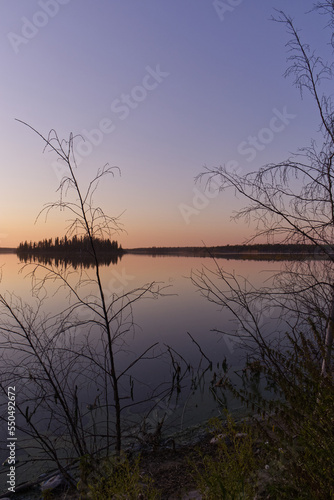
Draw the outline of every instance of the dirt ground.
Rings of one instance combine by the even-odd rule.
[[[182,499],[188,493],[196,490],[195,480],[192,473],[192,463],[199,464],[201,459],[201,454],[215,456],[217,452],[217,447],[209,442],[212,436],[208,436],[195,445],[184,446],[178,449],[162,450],[142,455],[141,458],[141,467],[144,473],[153,478],[155,486],[161,491],[161,495],[162,500]]]

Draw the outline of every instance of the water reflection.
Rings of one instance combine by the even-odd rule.
[[[131,351],[136,352],[145,345],[157,342],[170,344],[187,359],[197,355],[198,350],[188,337],[187,331],[198,341],[209,358],[215,361],[222,361],[227,354],[236,363],[239,355],[237,345],[233,346],[213,330],[232,330],[232,315],[218,306],[205,300],[191,282],[190,277],[192,272],[204,266],[210,266],[210,260],[193,257],[166,257],[124,254],[101,261],[102,266],[100,270],[106,300],[111,300],[114,295],[123,294],[149,283],[158,282],[164,289],[159,297],[136,301],[132,306],[135,327],[135,331],[128,342]],[[79,279],[85,282],[80,292],[83,298],[94,295],[94,270],[91,262],[81,262],[77,259],[53,259],[38,257],[30,259],[19,259],[14,255],[2,255],[2,273],[1,290],[11,292],[35,308],[36,303],[36,294],[29,276],[29,269],[35,269],[37,263],[49,266],[53,265],[66,268],[70,282],[74,286]],[[243,276],[255,286],[267,285],[271,276],[281,268],[281,263],[264,261],[220,260],[221,264],[227,272]],[[71,301],[66,290],[50,280],[47,286],[47,295],[43,289],[43,312],[55,316],[68,307]],[[40,269],[41,280],[45,271]],[[83,277],[81,270],[86,271]],[[22,262],[25,266],[22,272]]]
[[[62,267],[65,269],[71,267],[75,270],[80,269],[87,269],[95,267],[95,260],[94,256],[87,254],[77,254],[48,256],[44,254],[31,254],[22,252],[18,254],[20,262],[27,264],[27,263],[42,264],[46,266],[51,266]],[[112,264],[114,265],[121,261],[123,254],[107,254],[109,255],[99,256],[98,260],[100,265],[108,266]]]
[[[120,392],[126,406],[123,413],[132,426],[132,434],[153,432],[162,420],[164,425],[163,431],[170,432],[185,428],[218,414],[222,405],[232,409],[239,405],[219,384],[218,374],[227,366],[236,372],[243,364],[242,351],[237,343],[232,343],[211,330],[227,330],[233,327],[231,314],[204,299],[190,282],[191,271],[211,263],[198,257],[156,257],[126,254],[122,257],[110,258],[110,262],[104,262],[100,270],[106,302],[114,307],[122,307],[122,303],[117,304],[118,296],[126,297],[133,291],[153,282],[166,286],[160,293],[131,303],[131,318],[116,315],[113,330],[117,335],[115,339],[115,358],[117,374],[121,374],[127,365],[132,367]],[[3,268],[2,291],[13,292],[32,308],[24,307],[29,317],[42,326],[37,341],[45,341],[45,345],[60,347],[57,351],[49,351],[52,370],[60,369],[61,377],[77,405],[77,412],[83,416],[83,422],[92,429],[92,439],[96,439],[95,428],[99,428],[102,441],[113,418],[110,411],[108,415],[104,401],[112,399],[112,386],[104,387],[104,376],[111,371],[107,363],[105,371],[98,371],[97,362],[103,367],[107,344],[102,341],[98,317],[93,317],[90,307],[75,308],[77,297],[69,296],[68,289],[60,288],[56,281],[43,282],[45,270],[37,266],[43,285],[37,292],[27,274],[30,268],[35,270],[37,264],[57,267],[57,261],[40,256],[20,261],[15,255],[2,256]],[[60,259],[58,263],[66,272],[75,292],[81,298],[93,304],[97,296],[92,263]],[[230,260],[221,262],[225,268],[260,284],[266,280],[279,268],[280,263],[256,262]],[[32,363],[29,375],[20,378],[20,367],[16,367],[18,391],[22,394],[29,389],[36,372]],[[59,441],[64,438],[62,426],[54,427],[58,422],[43,415],[39,418]],[[13,366],[29,362],[24,350],[7,359]],[[155,351],[144,356],[140,363],[132,366],[132,362],[153,345]],[[58,407],[58,397],[56,392],[48,405]],[[20,262],[25,264],[23,273],[19,274]],[[132,401],[144,401],[139,406],[133,406]],[[44,314],[47,324],[40,321]],[[166,389],[173,387],[172,394]],[[78,282],[84,285],[75,288]],[[143,420],[146,426],[143,431]]]

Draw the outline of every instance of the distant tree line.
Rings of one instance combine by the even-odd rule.
[[[308,244],[299,244],[263,244],[241,245],[230,245],[214,247],[208,249],[218,253],[239,253],[278,254],[313,254],[315,250],[314,245]]]
[[[217,257],[222,256],[239,256],[272,255],[283,256],[292,255],[313,255],[316,253],[320,253],[320,247],[318,252],[314,245],[306,244],[257,244],[245,245],[230,245],[210,247],[163,247],[137,248],[126,251],[130,253],[157,255],[186,255],[213,256]]]

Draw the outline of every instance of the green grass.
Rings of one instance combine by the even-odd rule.
[[[99,469],[88,478],[88,490],[86,498],[93,500],[119,500],[123,499],[130,500],[137,500],[141,498],[147,500],[152,500],[159,499],[160,495],[158,491],[153,485],[153,480],[149,477],[140,473],[139,462],[140,464],[140,457],[131,462],[124,454],[120,457],[105,460]]]
[[[206,455],[202,456],[202,461],[198,464],[193,464],[194,476],[197,484],[197,488],[201,491],[204,499],[211,500],[223,499],[228,500],[247,499],[255,497],[257,479],[256,475],[257,471],[260,466],[261,458],[255,455],[254,450],[256,439],[254,433],[254,429],[247,425],[237,426],[231,416],[227,414],[227,422],[225,427],[219,419],[210,422],[215,434],[218,438],[216,443],[211,446],[217,446],[217,456],[213,457]]]

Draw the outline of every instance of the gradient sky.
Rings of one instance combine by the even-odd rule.
[[[127,232],[116,237],[124,247],[153,246],[213,245],[242,243],[252,229],[230,221],[232,211],[243,205],[230,192],[208,197],[203,186],[194,184],[194,179],[204,168],[222,165],[234,161],[241,173],[254,170],[265,163],[282,160],[317,136],[319,121],[314,104],[306,94],[303,100],[291,80],[282,78],[286,65],[288,36],[283,25],[269,20],[277,8],[293,17],[303,39],[323,54],[330,37],[324,18],[315,13],[307,14],[314,2],[306,0],[221,0],[221,11],[209,0],[2,0],[0,24],[1,94],[0,138],[1,148],[0,247],[16,246],[21,240],[34,240],[64,234],[66,214],[55,211],[46,222],[42,218],[34,225],[36,216],[44,204],[57,199],[56,189],[59,181],[52,154],[43,151],[43,142],[14,118],[27,122],[43,134],[54,128],[60,137],[67,138],[70,132],[86,137],[85,147],[78,141],[77,153],[81,158],[78,169],[78,179],[84,187],[97,169],[106,163],[121,168],[121,174],[101,183],[94,200],[111,216],[122,215],[120,220]],[[260,139],[261,151],[248,144],[250,135]]]

